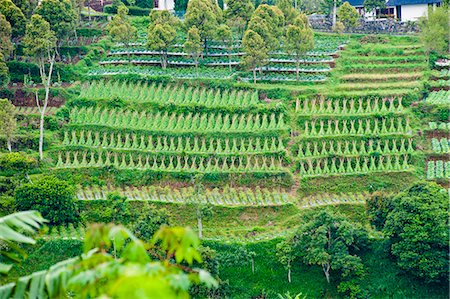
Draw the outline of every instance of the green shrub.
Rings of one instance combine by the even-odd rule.
[[[1,195],[0,198],[0,216],[7,215],[14,213],[16,207],[15,204],[14,197],[6,195]]]
[[[138,220],[134,228],[134,232],[137,237],[144,240],[150,240],[159,228],[163,225],[169,225],[169,216],[168,212],[164,209],[158,209],[154,206],[150,206],[144,210],[146,211],[142,211],[142,216]]]
[[[22,153],[18,152],[2,154],[0,156],[0,171],[11,171],[24,172],[24,173],[37,166],[37,161],[33,158]]]
[[[44,218],[48,220],[51,225],[58,225],[66,223],[77,222],[78,216],[75,201],[75,191],[73,187],[69,185],[66,181],[60,180],[54,177],[48,176],[49,177],[44,177],[32,183],[25,184],[17,188],[15,195],[16,204],[19,210],[35,210],[40,211]]]

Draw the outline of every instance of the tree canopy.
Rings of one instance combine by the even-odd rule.
[[[448,192],[444,189],[434,183],[419,183],[402,192],[395,197],[390,204],[390,210],[387,215],[383,230],[389,238],[390,248],[391,253],[396,259],[399,267],[429,282],[434,281],[446,281],[448,278],[448,270],[449,264],[448,255],[449,233],[449,217]]]
[[[25,32],[26,26],[26,20],[24,15],[22,11],[10,0],[0,0],[0,13],[4,15],[6,19],[10,24],[12,29],[12,37],[15,38],[23,36]]]
[[[450,40],[450,26],[448,20],[448,7],[440,7],[438,8],[428,10],[428,17],[424,17],[419,20],[420,32],[420,38],[424,45],[427,52],[429,53],[434,51],[440,53],[444,53],[448,51],[448,47]]]
[[[351,222],[342,215],[326,210],[319,212],[308,222],[301,226],[299,230],[294,237],[296,250],[299,256],[308,264],[321,266],[326,278],[329,283],[332,278],[332,273],[339,273],[340,278],[334,277],[339,281],[338,290],[343,293],[353,296],[361,295],[362,291],[360,287],[360,280],[364,273],[364,267],[360,257],[356,254],[360,248],[364,247],[367,241],[367,232],[359,225]]]
[[[340,6],[337,13],[338,19],[344,25],[345,29],[347,29],[348,30],[357,26],[360,16],[356,9],[351,5],[347,2],[346,2]]]
[[[3,54],[4,57],[9,57],[11,54],[13,50],[13,44],[11,40],[12,36],[12,29],[10,24],[6,19],[4,15],[0,13],[0,54]]]
[[[41,15],[50,25],[51,30],[55,32],[57,39],[60,40],[72,33],[74,29],[76,24],[77,16],[75,11],[70,0],[43,0],[38,6],[35,11],[35,13]]]
[[[205,51],[207,51],[207,42],[215,36],[215,30],[221,21],[222,19],[222,11],[218,6],[216,1],[210,0],[191,0],[188,4],[186,12],[185,19],[184,23],[187,30],[192,27],[195,26],[197,29],[201,39],[204,43]]]

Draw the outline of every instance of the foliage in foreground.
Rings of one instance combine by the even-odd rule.
[[[63,261],[51,267],[47,270],[36,272],[28,276],[19,278],[16,283],[10,283],[0,287],[0,298],[22,298],[27,295],[31,298],[48,298],[65,297],[69,292],[83,297],[136,298],[189,298],[189,290],[192,285],[205,283],[208,288],[217,287],[217,282],[207,271],[200,269],[192,269],[185,265],[193,265],[194,261],[200,263],[202,259],[197,249],[200,243],[194,232],[190,228],[173,227],[162,227],[153,237],[149,244],[134,236],[132,232],[124,227],[111,224],[94,224],[88,230],[85,236],[84,249],[84,255]]]

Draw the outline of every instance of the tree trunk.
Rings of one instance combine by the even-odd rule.
[[[253,68],[253,72],[254,84],[256,84],[256,68]]]
[[[291,268],[289,265],[288,272],[288,282],[291,283]]]
[[[228,56],[229,60],[229,68],[230,72],[232,72],[231,57],[231,53],[229,53],[229,58]]]
[[[332,24],[334,28],[336,24],[336,18],[337,2],[336,4],[337,0],[334,0],[333,3],[332,19]]]
[[[48,105],[49,96],[49,92],[54,63],[56,54],[51,55],[49,54],[50,65],[48,75],[45,72],[45,61],[41,61],[40,69],[41,71],[41,76],[45,90],[45,94],[44,103],[42,107],[39,106],[38,92],[36,92],[36,98],[37,104],[40,110],[40,126],[39,133],[40,131],[39,140],[39,152],[40,160],[43,160],[43,153],[44,131],[44,120],[46,109]]]
[[[202,231],[203,227],[202,224],[202,218],[200,217],[197,218],[198,224],[198,233],[199,239],[202,239]]]
[[[299,67],[300,63],[299,59],[297,59],[296,64],[296,80],[299,81]]]
[[[255,271],[255,264],[253,256],[251,259],[252,272],[254,275]]]
[[[7,138],[7,147],[10,153],[12,152],[11,139],[9,138]]]
[[[327,282],[330,283],[330,272],[329,274],[330,269],[330,265],[329,263],[327,264],[322,265],[323,270],[326,277]]]

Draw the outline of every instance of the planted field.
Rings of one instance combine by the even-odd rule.
[[[290,153],[295,163],[295,169],[301,177],[309,177],[333,175],[342,175],[365,174],[379,172],[406,171],[410,169],[411,155],[414,151],[414,146],[410,122],[402,105],[401,98],[387,98],[332,99],[319,98],[310,100],[298,100],[296,106],[296,115],[299,131],[296,141],[290,148]]]
[[[99,100],[120,99],[126,101],[141,103],[149,102],[162,105],[193,106],[218,107],[248,108],[257,106],[260,103],[257,92],[253,92],[237,90],[232,90],[231,92],[204,88],[195,88],[176,85],[150,84],[146,83],[130,84],[118,81],[93,81],[93,82],[85,84],[81,90],[80,98],[85,98],[93,100]]]
[[[364,204],[366,199],[370,196],[370,194],[361,193],[357,194],[325,194],[318,196],[316,195],[302,198],[299,202],[300,207],[305,208],[312,208],[320,206],[336,205],[341,204]]]
[[[450,153],[450,139],[444,138],[439,139],[437,138],[432,138],[431,140],[432,150],[433,152],[438,153]]]
[[[231,48],[217,41],[210,42],[208,51],[203,54],[199,62],[200,67],[204,70],[200,74],[189,69],[196,65],[195,61],[183,49],[184,40],[180,37],[178,42],[167,51],[169,69],[160,69],[162,52],[148,50],[145,46],[146,38],[142,36],[141,41],[133,45],[131,49],[118,45],[109,52],[107,58],[99,62],[100,68],[94,68],[89,75],[138,74],[151,76],[165,75],[175,78],[219,78],[228,79],[235,76],[244,81],[252,81],[252,74],[245,72],[241,72],[241,59],[244,54],[240,42],[236,42]],[[300,70],[301,75],[298,81],[312,82],[325,80],[334,63],[339,50],[345,42],[344,38],[336,35],[325,35],[315,34],[315,48],[307,53],[300,61]],[[296,58],[288,53],[283,49],[270,53],[267,66],[263,67],[258,80],[263,82],[284,81],[296,81]],[[218,70],[210,73],[207,69]],[[181,71],[174,71],[174,69],[181,69]],[[140,66],[147,66],[141,69]]]
[[[99,82],[87,83],[79,98],[99,105],[90,107],[74,107],[70,113],[70,121],[64,130],[62,144],[53,150],[53,158],[57,159],[56,168],[113,167],[117,169],[147,170],[165,173],[239,173],[260,173],[281,174],[287,171],[284,166],[285,149],[282,136],[286,133],[288,128],[285,123],[283,109],[271,109],[260,104],[257,93],[237,90],[225,91],[170,85],[134,85],[117,82]],[[119,99],[130,104],[130,108],[107,108],[110,99]],[[134,109],[133,104],[146,102],[158,104],[145,106]],[[208,107],[204,113],[195,107]],[[103,89],[99,86],[108,87]]]
[[[450,105],[450,90],[440,90],[442,91],[432,92],[431,92],[425,100],[426,103],[434,105]]]
[[[427,164],[427,172],[426,170],[427,175],[427,179],[432,180],[446,179],[450,179],[450,161],[446,161],[439,160],[435,161],[428,161]]]
[[[238,188],[208,189],[204,190],[199,194],[194,187],[175,189],[171,187],[146,186],[141,188],[109,189],[102,189],[97,187],[85,188],[80,188],[77,194],[79,200],[102,200],[106,199],[108,194],[112,192],[116,192],[128,198],[128,200],[143,200],[168,203],[202,203],[215,205],[234,206],[274,206],[292,203],[291,197],[286,193],[281,190],[271,190],[257,187],[256,189]]]
[[[355,93],[362,91],[368,92],[375,90],[381,94],[385,91],[392,94],[399,94],[406,89],[420,88],[422,84],[421,80],[424,72],[427,68],[427,59],[423,50],[414,38],[404,37],[396,37],[390,36],[384,44],[380,44],[376,41],[362,42],[358,40],[352,40],[341,54],[341,56],[336,62],[336,67],[334,77],[339,84],[336,84],[335,90],[340,92]]]

